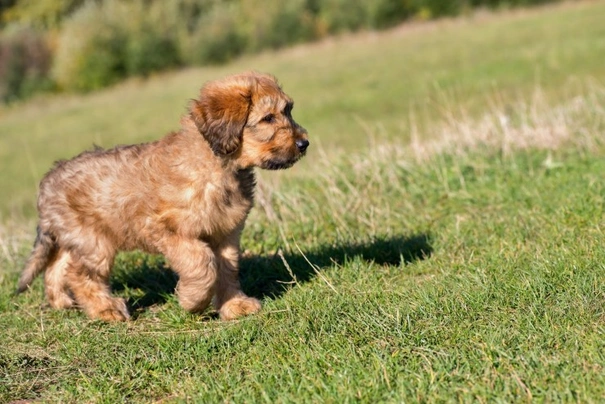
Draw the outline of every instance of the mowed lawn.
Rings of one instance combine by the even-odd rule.
[[[605,67],[605,2],[590,1],[404,26],[385,33],[365,33],[242,59],[223,67],[192,69],[128,83],[94,94],[53,96],[0,110],[0,213],[0,401],[85,402],[600,402],[605,396]],[[150,140],[178,127],[178,118],[204,81],[248,68],[273,72],[296,101],[294,117],[311,132],[311,151],[302,163],[286,172],[262,173],[257,203],[243,236],[242,281],[245,292],[264,300],[261,314],[233,322],[220,322],[212,311],[201,317],[183,312],[172,293],[177,280],[160,257],[131,253],[119,255],[111,283],[116,294],[127,298],[135,320],[121,325],[90,321],[79,311],[53,311],[44,305],[42,283],[39,279],[28,293],[16,297],[11,294],[34,237],[34,209],[36,184],[54,159],[69,157],[94,143],[104,146]]]

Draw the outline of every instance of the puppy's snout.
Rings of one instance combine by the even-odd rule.
[[[307,148],[309,145],[309,141],[305,139],[301,139],[296,141],[296,145],[299,150],[301,153],[305,152]]]

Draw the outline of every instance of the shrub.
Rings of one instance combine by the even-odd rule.
[[[397,0],[326,0],[321,2],[320,11],[320,17],[321,23],[325,25],[329,33],[337,33],[345,31],[356,31],[360,29],[380,29],[392,26],[404,20],[412,15],[412,9],[409,4],[409,1]]]
[[[122,2],[115,0],[107,0],[102,3],[88,3],[67,20],[62,30],[53,71],[53,75],[61,87],[70,90],[88,91],[104,87],[128,76],[144,75],[181,64],[176,39],[176,33],[172,33],[173,24],[161,23],[162,3],[157,2],[148,7],[144,1]]]
[[[368,16],[369,27],[373,29],[380,29],[393,26],[409,18],[414,14],[414,10],[410,6],[410,1],[398,0],[377,0],[375,1],[365,2],[368,8],[367,12]]]
[[[364,27],[367,23],[365,11],[364,0],[326,0],[321,3],[318,15],[320,25],[326,32],[331,34],[343,32],[354,31]]]
[[[415,15],[424,15],[430,18],[455,15],[459,13],[462,9],[465,1],[461,0],[455,0],[451,1],[445,0],[412,0],[411,5]]]
[[[367,29],[384,29],[412,17],[425,19],[457,14],[470,8],[481,6],[494,8],[545,3],[556,0],[275,0],[88,0],[10,0],[3,16],[6,21],[26,21],[33,25],[60,30],[59,41],[51,75],[62,89],[86,91],[103,87],[129,76],[144,75],[183,64],[201,65],[227,62],[245,52],[256,52],[269,48],[278,48],[323,37],[330,34]],[[19,97],[48,82],[45,69],[31,67],[39,62],[27,62],[32,58],[24,49],[36,49],[42,42],[29,42],[19,45],[9,45],[3,40],[0,62],[0,98]],[[50,56],[45,54],[44,60],[50,60]]]
[[[250,0],[248,1],[240,1],[241,16],[240,27],[243,34],[248,40],[247,50],[253,52],[269,48],[277,49],[287,45],[311,40],[318,37],[317,22],[316,16],[318,9],[316,1],[306,0],[293,0],[285,2],[278,0]]]
[[[151,3],[141,0],[131,2],[128,7],[124,7],[125,15],[118,20],[118,25],[126,34],[125,64],[128,75],[147,75],[153,72],[177,66],[181,63],[180,52],[177,44],[180,31],[184,29],[182,26],[183,16],[178,10],[179,2],[168,2],[156,1]]]
[[[155,30],[148,24],[143,24],[137,31],[128,33],[127,43],[124,56],[127,75],[147,75],[152,72],[157,71],[178,65],[179,61],[178,49],[174,40],[169,35]]]
[[[220,5],[209,10],[205,14],[201,16],[193,32],[189,37],[187,41],[187,49],[184,53],[187,62],[198,65],[219,63],[223,63],[243,53],[247,45],[246,39],[238,29],[239,25],[236,10],[228,4],[226,5]]]
[[[12,23],[17,23],[41,29],[56,29],[60,27],[61,23],[64,18],[83,4],[86,0],[10,0],[9,3],[13,3],[4,13],[3,20]],[[0,0],[0,10],[2,2],[7,0]]]
[[[52,81],[47,77],[51,61],[51,53],[43,36],[38,32],[31,29],[19,28],[13,31],[9,31],[0,38],[0,101],[7,102],[26,97],[38,91],[47,90],[52,87]]]
[[[292,44],[310,41],[315,38],[315,21],[314,16],[305,0],[290,0],[281,6],[277,5],[273,8],[277,11],[272,17],[268,26],[264,33],[264,46],[272,48],[280,48]]]
[[[126,72],[124,59],[126,36],[112,17],[108,7],[104,7],[96,3],[90,2],[81,8],[70,18],[66,22],[61,33],[52,72],[53,76],[60,87],[69,90],[87,91],[100,88],[110,84],[124,77]]]

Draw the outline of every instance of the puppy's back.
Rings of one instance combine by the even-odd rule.
[[[97,147],[93,150],[86,151],[69,160],[57,161],[52,169],[45,175],[40,184],[38,200],[38,210],[42,229],[58,236],[63,232],[84,227],[103,226],[120,219],[115,215],[119,213],[119,207],[126,203],[124,196],[136,191],[136,184],[128,182],[138,177],[131,174],[141,165],[141,156],[149,144],[122,146],[107,150]]]

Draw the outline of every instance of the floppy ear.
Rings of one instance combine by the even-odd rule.
[[[243,132],[251,105],[253,83],[249,80],[234,80],[226,81],[211,82],[202,87],[200,98],[191,102],[190,113],[198,129],[207,141],[216,155],[228,155],[236,151],[241,144]]]

